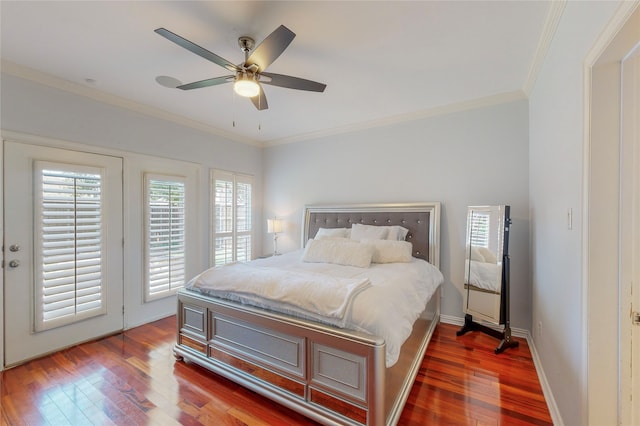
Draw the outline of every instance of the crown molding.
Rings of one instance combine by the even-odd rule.
[[[109,94],[91,87],[88,87],[41,72],[31,68],[8,61],[3,59],[0,63],[0,71],[4,73],[78,95],[121,108],[141,113],[145,115],[174,123],[233,141],[259,147],[263,145],[258,141],[242,137],[185,117],[114,95]]]
[[[567,3],[567,0],[552,0],[546,17],[542,32],[539,39],[535,54],[523,87],[523,92],[529,97],[535,85],[536,80],[552,41]]]
[[[527,99],[526,94],[521,90],[499,94],[436,107],[407,114],[398,115],[334,128],[317,132],[294,136],[289,138],[277,139],[266,141],[263,146],[266,147],[287,144],[325,137],[381,127],[443,115],[474,109],[502,104],[520,100]]]
[[[431,108],[425,110],[347,125],[321,131],[297,135],[286,138],[269,140],[264,142],[245,138],[169,112],[113,95],[41,72],[3,59],[0,63],[0,69],[3,73],[39,83],[44,85],[133,111],[225,138],[229,140],[259,147],[266,147],[287,144],[386,126],[474,109],[512,102],[518,100],[527,99],[527,94],[521,90],[494,95]]]

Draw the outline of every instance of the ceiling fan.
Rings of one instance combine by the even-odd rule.
[[[282,24],[268,36],[256,48],[254,39],[245,36],[239,37],[238,43],[245,56],[243,63],[236,65],[225,59],[164,28],[157,28],[155,32],[182,47],[234,73],[230,75],[211,78],[177,86],[178,89],[189,90],[233,82],[235,91],[238,95],[250,98],[257,109],[261,110],[268,109],[268,104],[261,84],[308,91],[323,92],[327,85],[313,81],[291,76],[264,72],[264,70],[280,56],[297,35]]]

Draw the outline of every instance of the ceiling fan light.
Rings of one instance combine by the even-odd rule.
[[[246,77],[238,77],[234,84],[234,91],[240,96],[247,97],[251,98],[257,96],[260,92],[260,87],[254,79]]]

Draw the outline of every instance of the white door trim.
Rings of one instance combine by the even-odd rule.
[[[0,275],[0,373],[4,367],[4,292],[4,269]],[[4,173],[3,170],[0,174],[0,188],[2,188],[2,196],[0,196],[0,240],[4,245],[4,194],[3,190],[4,186],[3,181]],[[0,149],[0,164],[4,165],[4,141]],[[4,251],[2,251],[2,257],[0,260],[4,264],[5,260]]]
[[[583,378],[582,389],[582,415],[589,425],[620,423],[621,406],[631,405],[629,401],[621,401],[619,380],[620,362],[618,354],[620,343],[618,336],[619,319],[619,220],[620,160],[606,156],[617,153],[620,128],[619,61],[629,52],[629,45],[625,50],[615,44],[615,39],[622,32],[630,30],[634,24],[626,25],[636,10],[640,2],[622,2],[585,59],[583,86],[584,111],[583,118],[584,131],[583,148],[583,190],[582,269],[583,281],[582,304]],[[611,379],[612,370],[603,366],[617,366],[615,380]],[[602,84],[609,85],[609,92],[602,90]],[[601,67],[605,62],[612,67]]]
[[[123,303],[122,194],[122,157],[111,156],[22,143],[4,142],[4,157],[8,159],[3,168],[6,175],[16,177],[9,187],[3,188],[5,204],[11,207],[4,216],[7,222],[4,245],[19,244],[21,249],[4,253],[13,260],[21,262],[17,267],[5,268],[4,293],[7,303],[4,310],[5,363],[13,365],[56,350],[107,334],[121,331],[123,327],[122,307]],[[79,228],[84,235],[82,247],[91,247],[89,264],[80,259],[81,286],[85,285],[90,290],[100,285],[101,291],[92,295],[99,296],[100,305],[96,305],[93,299],[85,300],[94,313],[87,317],[89,311],[74,313],[74,276],[66,274],[78,266],[75,249],[72,245],[70,263],[52,263],[54,270],[49,276],[54,281],[46,281],[64,290],[59,296],[68,297],[71,293],[71,315],[75,318],[71,323],[61,318],[62,323],[38,329],[37,311],[34,301],[42,283],[37,276],[38,249],[42,243],[36,225],[41,219],[40,215],[33,216],[44,187],[38,184],[37,163],[45,160],[53,170],[88,171],[100,175],[98,190],[101,202],[96,206],[102,213],[98,222],[89,222],[89,229]],[[52,233],[57,237],[68,234],[66,225],[64,235],[58,229]],[[53,241],[62,242],[67,251],[68,237]],[[64,271],[63,283],[61,287],[57,275]],[[93,250],[99,250],[100,254],[96,258]],[[76,234],[71,226],[71,235]]]
[[[190,180],[190,198],[195,200],[191,208],[189,231],[192,248],[189,258],[188,274],[194,275],[208,266],[208,238],[204,238],[200,229],[208,229],[208,217],[203,209],[207,205],[209,196],[208,181],[208,169],[203,169],[203,164],[153,155],[144,154],[33,135],[1,129],[2,138],[7,141],[22,143],[120,157],[124,159],[123,186],[123,205],[124,209],[123,222],[125,238],[124,249],[126,262],[124,266],[125,304],[124,328],[128,329],[175,313],[175,300],[170,298],[143,307],[139,300],[143,296],[139,287],[142,277],[140,269],[143,265],[129,261],[139,257],[141,252],[141,221],[140,203],[142,196],[142,185],[140,178],[142,171],[164,171],[171,170],[177,174],[185,174]]]
[[[640,424],[640,403],[633,409],[633,404],[624,402],[640,398],[638,363],[633,363],[633,353],[637,360],[640,356],[640,345],[637,340],[640,336],[639,326],[633,326],[631,312],[640,310],[639,282],[640,236],[640,148],[640,77],[640,28],[638,34],[639,42],[621,62],[621,203],[621,223],[620,236],[621,244],[620,279],[620,401],[620,420],[623,425]]]

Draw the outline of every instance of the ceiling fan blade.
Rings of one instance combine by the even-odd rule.
[[[326,89],[326,84],[291,76],[271,73],[262,73],[259,75],[270,78],[270,81],[265,80],[260,82],[264,84],[272,85],[276,86],[294,89],[318,92],[322,92]]]
[[[155,79],[156,82],[161,85],[168,88],[175,88],[182,84],[182,82],[177,79],[173,77],[167,76],[157,76]]]
[[[177,85],[177,89],[188,90],[207,87],[221,84],[233,81],[234,77],[233,75],[228,75],[230,76],[225,76],[212,78],[194,82],[178,86]]]
[[[236,72],[240,69],[236,65],[221,57],[172,32],[164,28],[157,28],[155,32],[182,47],[200,56],[229,70],[230,71]]]
[[[258,72],[261,72],[277,59],[289,45],[295,37],[297,35],[283,25],[281,25],[262,41],[251,53],[247,60],[247,64],[256,64],[258,67]]]
[[[255,107],[259,110],[263,110],[268,109],[268,104],[263,90],[261,86],[260,87],[260,94],[254,97],[250,98]]]

